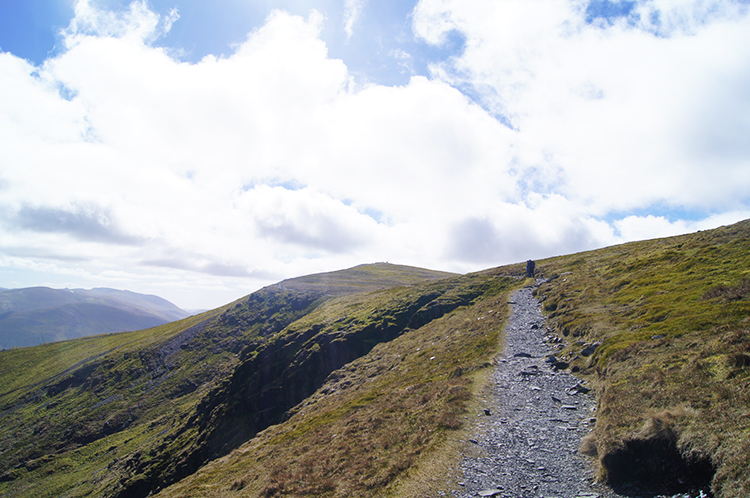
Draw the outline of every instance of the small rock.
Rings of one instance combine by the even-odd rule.
[[[551,396],[552,401],[560,403],[561,401],[562,400],[553,396]]]
[[[659,334],[652,336],[652,339],[661,339],[665,338],[665,335]]]
[[[568,392],[572,394],[586,394],[588,393],[592,390],[588,388],[579,383],[574,386],[568,389]]]
[[[492,489],[487,489],[483,490],[478,493],[478,496],[483,497],[493,497],[498,495],[502,493],[501,489],[494,488]]]
[[[545,363],[549,364],[556,370],[563,370],[568,368],[569,363],[561,361],[559,361],[554,355],[550,355],[545,359]]]
[[[477,440],[473,439],[469,439],[469,442],[473,444],[477,444],[478,446],[479,442]]]
[[[518,353],[514,354],[514,357],[523,358],[531,358],[531,356],[529,353],[521,352],[522,353]]]
[[[559,361],[552,363],[553,370],[564,370],[568,368],[570,363]]]
[[[600,343],[596,343],[589,345],[582,350],[580,354],[585,357],[591,356],[596,350],[598,348],[599,344]]]
[[[486,416],[490,416],[491,414],[491,410],[487,408],[485,410],[484,408],[484,413]]]
[[[577,406],[573,405],[562,405],[561,408],[569,410],[577,410]]]

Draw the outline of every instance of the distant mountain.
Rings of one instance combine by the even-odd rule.
[[[160,297],[106,288],[85,289],[53,289],[45,287],[0,290],[0,348],[25,347],[51,342],[105,333],[139,330],[156,326],[187,317],[189,313]]]

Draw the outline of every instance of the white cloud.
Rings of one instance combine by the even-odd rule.
[[[651,239],[676,235],[714,228],[718,226],[731,224],[739,220],[750,218],[750,210],[736,212],[729,212],[711,216],[697,222],[682,220],[671,221],[664,217],[651,215],[641,216],[628,216],[613,223],[619,233],[619,237],[625,241]]]
[[[348,40],[352,37],[354,32],[353,29],[354,25],[359,19],[366,2],[366,0],[344,0],[344,27]]]
[[[412,75],[415,74],[414,66],[413,61],[413,56],[407,52],[403,50],[399,49],[394,49],[389,52],[389,56],[393,58],[398,61],[398,65],[401,69],[400,68],[401,72],[407,73]]]
[[[99,36],[132,38],[145,42],[153,41],[166,34],[170,30],[172,25],[179,17],[177,10],[173,8],[166,17],[162,18],[157,14],[151,11],[146,0],[134,0],[125,12],[115,12],[99,9],[91,5],[91,0],[78,0],[75,5],[75,16],[68,28],[64,31],[65,39],[65,45],[69,48],[73,46],[83,37],[90,35]]]
[[[564,0],[550,0],[544,2],[421,0],[414,13],[414,31],[429,43],[440,43],[449,30],[459,30],[466,38],[465,52],[433,68],[434,74],[454,85],[469,85],[486,108],[505,117],[517,131],[518,162],[523,169],[534,168],[560,177],[555,191],[584,206],[593,215],[632,209],[660,201],[696,209],[712,206],[728,206],[750,188],[748,142],[743,138],[750,135],[747,109],[750,104],[750,21],[745,8],[733,2],[650,2],[641,7],[644,22],[649,19],[647,9],[660,12],[661,26],[655,36],[652,26],[633,26],[623,21],[604,26],[587,24],[581,4]]]
[[[466,37],[465,52],[432,67],[433,77],[415,76],[404,86],[355,85],[343,61],[331,59],[320,35],[322,16],[313,10],[306,19],[277,10],[228,57],[209,56],[197,63],[183,63],[152,42],[167,32],[177,16],[159,17],[138,1],[123,13],[107,13],[82,0],[77,4],[76,19],[65,32],[66,50],[37,68],[7,53],[0,54],[0,247],[3,267],[48,274],[72,286],[119,286],[163,295],[187,307],[215,306],[282,278],[381,260],[458,271],[576,251],[641,237],[665,235],[747,217],[749,112],[748,17],[738,9],[698,22],[698,10],[654,1],[638,9],[661,9],[661,25],[586,24],[583,4],[564,0],[483,2],[421,1],[413,15],[415,33],[430,43],[443,44],[452,29]],[[720,213],[699,223],[627,214],[653,205]],[[365,3],[347,2],[351,31]],[[394,51],[393,56],[411,64],[411,57]]]

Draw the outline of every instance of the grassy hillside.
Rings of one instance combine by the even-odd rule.
[[[712,479],[715,496],[732,497],[750,496],[750,220],[730,226],[683,236],[629,244],[537,262],[547,276],[560,275],[538,290],[557,333],[567,346],[565,358],[579,374],[599,384],[599,408],[595,434],[587,443],[586,451],[600,455],[602,476],[618,488],[635,479],[659,487],[681,468],[693,475],[716,471]]]
[[[194,472],[204,461],[230,450],[240,442],[231,437],[236,428],[248,437],[276,419],[317,387],[333,368],[367,351],[384,338],[403,331],[402,300],[390,300],[388,292],[379,291],[384,307],[371,305],[350,324],[347,335],[315,321],[300,322],[289,334],[283,329],[325,306],[328,301],[353,292],[351,281],[320,277],[286,281],[262,290],[217,310],[149,330],[89,338],[0,353],[0,494],[7,496],[58,496],[64,492],[71,496],[144,496],[154,489]],[[253,376],[250,366],[260,351],[267,351],[287,377],[303,371],[310,373],[307,385],[297,388],[292,396],[265,397],[277,405],[272,414],[263,406],[244,420],[245,425],[228,423],[233,407],[215,401],[238,398],[232,380],[239,374]],[[357,292],[399,286],[439,280],[447,274],[391,265],[359,266]],[[313,353],[332,344],[340,348],[339,355],[326,363]],[[431,296],[431,303],[448,291],[447,286],[414,293]],[[264,381],[257,384],[262,391],[284,392]],[[296,344],[305,344],[303,356],[293,354]],[[398,326],[387,321],[398,316]]]
[[[679,237],[634,243],[536,262],[538,269],[551,280],[537,290],[554,330],[549,339],[564,346],[557,360],[566,361],[574,372],[596,385],[599,404],[596,428],[581,449],[600,458],[601,477],[623,494],[633,494],[632,483],[656,493],[675,487],[683,479],[699,484],[709,481],[717,498],[750,496],[750,347],[749,324],[750,221],[736,225]],[[334,372],[317,392],[290,412],[287,420],[264,431],[222,459],[215,459],[195,474],[158,493],[163,497],[220,496],[385,496],[402,497],[435,496],[453,489],[462,446],[459,442],[464,413],[481,391],[485,363],[495,348],[505,312],[504,299],[499,288],[423,326],[373,349],[371,353]],[[463,278],[520,274],[523,268],[517,265]]]
[[[460,457],[459,431],[466,422],[467,409],[492,365],[491,360],[500,345],[500,332],[507,313],[506,292],[523,282],[500,272],[486,272],[442,283],[451,289],[443,295],[446,313],[418,328],[410,329],[389,342],[380,343],[367,354],[331,374],[319,390],[289,411],[283,423],[270,427],[225,457],[213,461],[198,472],[159,493],[159,497],[288,496],[374,497],[385,496],[436,496],[437,491],[453,489],[451,481]],[[372,305],[358,297],[333,302],[327,312],[332,317],[347,307],[365,308]],[[414,288],[395,291],[390,299],[402,300],[414,296]]]
[[[522,263],[462,276],[383,264],[284,281],[212,312],[154,329],[66,342],[0,354],[0,496],[232,496],[411,497],[434,496],[454,490],[465,429],[476,411],[493,358],[501,344],[508,292],[524,284]],[[550,280],[536,290],[552,325],[550,340],[563,345],[557,359],[596,387],[598,405],[596,428],[582,448],[599,459],[602,477],[625,494],[631,481],[658,491],[675,479],[709,479],[718,498],[750,496],[750,226],[750,222],[679,237],[640,242],[537,261],[537,269]]]

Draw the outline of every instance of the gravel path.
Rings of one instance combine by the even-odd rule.
[[[519,498],[531,497],[588,498],[609,498],[617,496],[611,489],[593,482],[593,462],[578,453],[581,439],[593,428],[595,400],[577,378],[566,372],[555,371],[547,357],[558,350],[557,346],[544,341],[546,326],[538,301],[532,296],[532,288],[524,288],[511,295],[512,313],[505,330],[506,346],[493,378],[495,388],[486,400],[485,413],[470,441],[470,450],[462,460],[463,480],[459,483],[462,491],[453,496],[464,498],[477,496]]]

